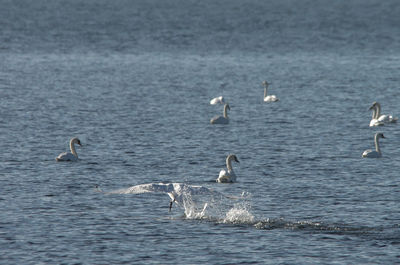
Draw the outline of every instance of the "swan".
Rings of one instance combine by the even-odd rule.
[[[146,184],[142,184],[130,187],[131,188],[121,189],[109,192],[106,194],[131,194],[154,193],[167,193],[171,200],[169,204],[169,210],[170,212],[174,203],[183,206],[185,199],[194,195],[208,195],[219,194],[219,193],[210,189],[206,188],[202,186],[189,185],[182,183],[150,183]],[[203,212],[207,206],[208,205],[204,205]]]
[[[376,118],[379,122],[386,123],[393,123],[397,122],[398,118],[391,115],[381,115],[381,105],[377,102],[373,102],[372,107],[371,105],[370,109],[373,108],[376,110],[375,115],[375,120]]]
[[[82,146],[80,140],[76,137],[75,137],[70,140],[70,148],[71,152],[65,152],[60,154],[56,159],[56,161],[76,161],[78,160],[78,156],[75,149],[75,144]]]
[[[267,91],[269,84],[267,81],[263,81],[264,89],[264,102],[275,102],[280,100],[274,95],[268,95],[267,97]]]
[[[221,96],[213,98],[210,102],[211,105],[215,105],[219,103],[221,104],[225,104],[225,100],[223,96]]]
[[[216,180],[216,182],[221,183],[235,182],[236,180],[236,176],[233,170],[232,165],[232,160],[239,163],[239,161],[236,156],[237,155],[229,154],[226,159],[226,163],[227,171],[224,169],[221,170],[219,174],[219,176]]]
[[[384,125],[384,123],[379,121],[379,120],[375,118],[376,114],[376,108],[373,106],[372,106],[368,109],[371,110],[372,110],[372,118],[370,122],[370,125],[368,126],[372,127]]]
[[[211,119],[210,122],[212,124],[227,124],[229,123],[229,119],[227,113],[228,108],[230,111],[230,107],[229,104],[226,104],[224,105],[223,116],[217,116]]]
[[[374,150],[368,149],[370,150],[365,150],[362,155],[363,158],[380,158],[382,155],[380,149],[379,142],[379,138],[385,138],[383,134],[384,133],[377,132],[374,137],[375,147],[376,150]]]

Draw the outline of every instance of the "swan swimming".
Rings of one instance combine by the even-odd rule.
[[[75,144],[77,144],[80,146],[82,146],[80,140],[76,137],[75,137],[70,140],[70,148],[71,152],[65,152],[60,154],[55,160],[60,162],[63,161],[77,161],[78,159],[78,155],[76,152],[75,148]]]
[[[264,102],[275,102],[280,100],[274,95],[268,95],[267,97],[267,91],[269,84],[267,81],[263,81],[264,89]]]
[[[376,117],[376,108],[373,106],[372,106],[368,109],[371,110],[372,110],[372,117],[370,123],[370,125],[368,126],[372,127],[384,125],[384,123],[379,121]]]
[[[178,205],[183,205],[185,197],[195,195],[207,195],[218,194],[218,193],[202,186],[189,185],[182,183],[166,183],[168,184],[160,183],[151,183],[147,184],[142,184],[130,187],[131,188],[121,189],[109,192],[106,194],[130,194],[155,193],[155,192],[162,193],[167,193],[171,200],[169,206],[169,211],[171,211],[174,201]],[[207,207],[205,204],[203,211]]]
[[[370,110],[373,109],[375,109],[375,120],[376,118],[379,122],[386,123],[393,123],[397,122],[398,118],[391,115],[381,115],[381,105],[377,102],[373,102],[372,107],[371,105]]]
[[[219,103],[221,104],[225,104],[225,101],[223,96],[218,96],[220,97],[213,98],[210,102],[211,105],[215,105]]]
[[[375,134],[374,138],[375,148],[377,150],[370,150],[372,149],[366,150],[364,151],[362,155],[363,158],[380,158],[382,155],[380,149],[379,142],[379,138],[385,138],[383,134],[379,132]]]
[[[216,182],[221,183],[231,183],[236,181],[236,176],[233,170],[232,165],[232,161],[239,163],[239,161],[236,156],[236,155],[231,154],[227,156],[226,160],[226,164],[227,170],[223,169],[220,171],[219,176],[216,180]]]
[[[217,116],[211,119],[210,122],[212,124],[227,124],[229,123],[229,119],[227,114],[227,110],[230,110],[230,108],[229,104],[226,104],[224,105],[223,116]]]

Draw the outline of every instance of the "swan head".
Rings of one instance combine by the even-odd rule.
[[[370,108],[368,109],[371,110],[375,108],[376,108],[376,107],[378,103],[377,102],[373,102]]]
[[[228,156],[228,160],[233,160],[238,163],[240,163],[236,155],[231,154],[229,155]]]
[[[269,83],[266,81],[264,81],[262,82],[263,86],[268,87]]]
[[[74,137],[71,141],[71,142],[80,145],[78,146],[82,146],[81,142],[78,137]]]
[[[385,138],[384,134],[380,132],[378,132],[377,134],[376,132],[376,137],[379,138]]]
[[[229,104],[225,104],[226,109],[230,110],[230,108]]]

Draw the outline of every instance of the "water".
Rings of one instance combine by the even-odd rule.
[[[398,124],[375,128],[368,128],[371,115],[367,108],[375,101],[381,102],[384,114],[400,115],[398,100],[400,84],[400,5],[395,1],[256,1],[159,1],[13,1],[1,0],[0,19],[0,208],[0,263],[5,264],[118,264],[135,263],[174,264],[278,264],[392,264],[400,261],[399,161],[400,157]],[[104,191],[123,189],[134,185],[160,182],[199,185],[237,199],[204,195],[191,197],[184,206],[175,205],[169,213],[169,197],[162,193],[128,194],[105,194],[96,190],[96,184]],[[233,164],[239,181],[233,184],[218,184],[214,182],[229,153],[238,155],[241,164]],[[230,124],[226,126],[209,125],[210,118],[222,112],[222,106],[210,106],[209,99],[222,95],[230,102]],[[68,149],[68,140],[75,136],[81,139],[83,146],[77,148],[80,160],[75,163],[55,163],[55,157]],[[373,147],[373,136],[376,131],[383,131],[386,137],[381,142],[383,155],[382,159],[361,159],[362,152]],[[262,102],[264,79],[271,83],[269,92],[278,96],[281,101],[269,104]]]

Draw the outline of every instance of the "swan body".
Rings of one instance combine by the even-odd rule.
[[[56,159],[56,161],[60,162],[63,161],[71,161],[73,162],[78,160],[78,155],[76,152],[75,148],[75,144],[82,146],[80,140],[76,137],[75,137],[70,140],[70,148],[71,152],[65,152],[60,154]]]
[[[380,158],[382,155],[380,149],[379,142],[379,138],[385,138],[383,134],[384,133],[377,133],[375,134],[374,139],[375,146],[375,150],[370,150],[372,149],[366,150],[364,151],[362,155],[363,158]]]
[[[227,110],[230,110],[230,108],[229,104],[225,104],[224,107],[223,116],[217,116],[211,119],[210,122],[212,124],[227,124],[229,123],[229,119],[227,114]]]
[[[239,164],[239,161],[235,155],[231,154],[226,158],[226,165],[227,169],[222,169],[219,174],[218,179],[217,177],[216,182],[221,183],[229,183],[236,182],[236,176],[233,170],[232,165],[232,161],[238,162]]]
[[[174,202],[178,205],[183,206],[185,198],[190,197],[194,195],[211,195],[217,192],[201,186],[188,185],[183,183],[150,183],[148,184],[142,184],[138,185],[125,189],[121,189],[114,191],[106,193],[109,194],[131,194],[154,193],[167,193],[171,200],[170,202],[169,209],[170,211]]]
[[[224,100],[223,96],[218,96],[220,97],[213,98],[210,102],[211,105],[215,105],[220,103],[221,104],[225,104],[225,100]]]
[[[379,122],[384,124],[387,123],[393,123],[397,122],[398,118],[391,115],[381,115],[381,105],[377,102],[373,102],[372,106],[370,107],[370,111],[371,109],[375,110],[375,116],[374,118]]]
[[[262,83],[264,86],[264,102],[275,102],[280,100],[274,95],[267,95],[267,91],[269,84],[267,81],[265,81]]]

